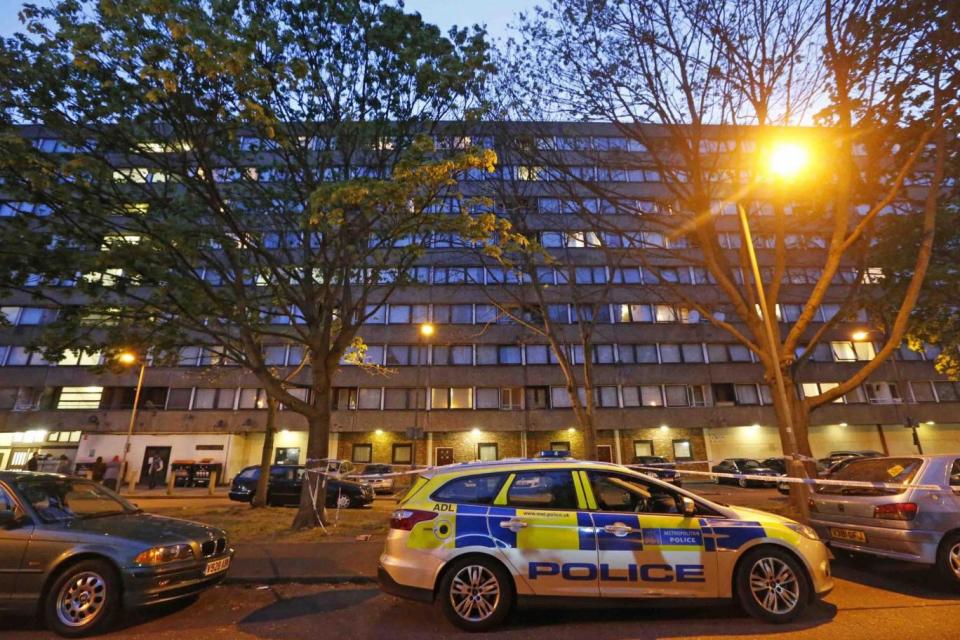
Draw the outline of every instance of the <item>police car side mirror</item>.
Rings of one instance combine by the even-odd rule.
[[[683,515],[687,517],[693,517],[696,513],[696,505],[694,501],[690,498],[685,496],[681,496],[682,507]]]

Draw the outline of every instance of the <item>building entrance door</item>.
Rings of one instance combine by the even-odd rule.
[[[453,448],[447,447],[436,447],[436,466],[442,466],[452,464],[454,461]]]
[[[160,457],[163,463],[162,470],[157,474],[161,484],[165,483],[169,466],[172,446],[150,446],[145,448],[140,474],[139,483],[145,483],[149,481],[149,474],[148,465],[151,457],[155,455]]]
[[[601,462],[612,462],[612,445],[597,445],[597,460]]]

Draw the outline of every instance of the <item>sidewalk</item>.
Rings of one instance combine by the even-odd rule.
[[[312,583],[375,583],[378,559],[383,547],[383,537],[375,537],[368,541],[347,540],[340,542],[279,543],[275,544],[241,543],[236,546],[236,552],[224,582],[236,584],[271,584],[289,582]]]

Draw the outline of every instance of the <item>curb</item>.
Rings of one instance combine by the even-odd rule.
[[[283,576],[255,577],[231,576],[227,575],[219,584],[230,585],[271,585],[292,583],[309,584],[348,584],[365,585],[378,584],[377,578],[372,576],[353,575],[335,576]]]

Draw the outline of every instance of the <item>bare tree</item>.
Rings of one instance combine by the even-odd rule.
[[[930,12],[900,10],[894,1],[773,0],[686,2],[671,0],[630,0],[614,3],[585,0],[556,0],[520,23],[521,41],[510,50],[513,105],[534,105],[539,113],[567,119],[611,121],[623,137],[636,143],[637,154],[579,149],[580,163],[652,172],[667,215],[647,215],[635,210],[636,198],[609,173],[586,180],[571,171],[565,176],[622,208],[639,222],[624,227],[616,218],[593,217],[599,228],[623,235],[642,230],[625,250],[657,273],[679,258],[704,269],[709,291],[679,286],[662,277],[658,283],[662,296],[686,306],[754,352],[768,383],[782,390],[772,396],[785,454],[811,456],[808,435],[809,412],[854,390],[897,348],[929,259],[944,160],[944,120],[957,109],[955,52],[946,47],[945,3],[928,2]],[[862,268],[869,267],[870,227],[878,214],[904,195],[904,180],[917,171],[929,172],[929,186],[915,216],[924,231],[898,315],[876,355],[845,380],[813,397],[802,397],[796,385],[801,367],[817,344],[857,313],[860,284]],[[780,149],[777,140],[806,148],[816,157],[799,183],[784,183],[763,169]],[[794,268],[807,268],[808,286],[784,285]],[[774,311],[789,303],[800,312],[773,322]],[[817,317],[822,304],[840,305],[830,318]],[[754,250],[760,264],[758,287],[750,255]],[[753,225],[757,235],[746,235],[747,223]],[[811,251],[795,251],[806,240]],[[646,233],[659,240],[645,243]],[[795,128],[816,122],[817,128]]]

